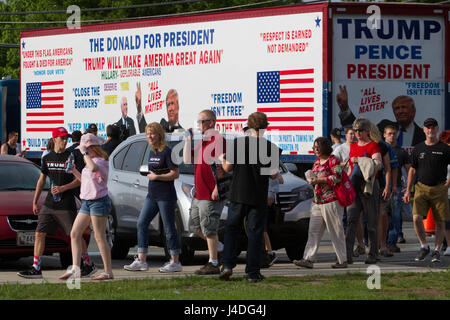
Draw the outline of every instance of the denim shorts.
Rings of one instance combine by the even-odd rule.
[[[105,197],[93,200],[82,200],[81,209],[80,207],[79,213],[83,213],[92,216],[102,216],[106,217],[109,215],[111,208],[111,202],[109,196],[105,196]]]

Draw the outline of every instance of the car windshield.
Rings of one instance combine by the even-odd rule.
[[[0,191],[32,190],[35,190],[37,182],[40,176],[41,171],[35,165],[27,163],[15,162],[0,162]],[[48,189],[48,180],[46,184],[44,189]]]

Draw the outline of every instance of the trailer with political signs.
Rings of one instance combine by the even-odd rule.
[[[21,109],[20,111],[19,90],[19,80],[13,79],[9,76],[0,80],[0,140],[1,144],[7,142],[9,133],[14,132],[18,133],[20,136],[20,117]]]
[[[63,126],[70,131],[79,130],[84,132],[91,122],[97,125],[99,134],[106,138],[106,126],[115,123],[124,125],[133,133],[143,132],[146,123],[158,121],[170,130],[195,127],[198,113],[205,109],[213,110],[217,118],[216,128],[223,133],[241,132],[243,124],[252,112],[259,111],[266,113],[270,124],[264,135],[283,150],[282,157],[284,161],[309,164],[314,160],[312,146],[316,137],[329,135],[331,128],[348,126],[343,116],[365,117],[376,123],[384,120],[394,122],[398,119],[391,105],[397,96],[410,96],[415,102],[413,121],[420,127],[427,116],[438,119],[441,129],[448,128],[450,118],[444,107],[449,104],[449,5],[401,4],[378,3],[370,9],[371,3],[320,3],[222,13],[207,14],[85,26],[78,29],[60,28],[21,32],[21,59],[22,143],[27,150],[37,152],[44,149],[54,127]],[[348,95],[349,110],[340,110],[335,97],[344,87]]]

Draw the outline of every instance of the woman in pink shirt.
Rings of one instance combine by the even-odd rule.
[[[81,207],[73,225],[71,232],[71,238],[73,265],[72,269],[59,278],[63,280],[73,276],[78,276],[81,257],[81,244],[83,231],[87,228],[92,221],[96,241],[100,251],[104,266],[104,271],[98,275],[93,277],[92,280],[102,280],[113,279],[110,247],[106,238],[106,233],[107,217],[111,208],[111,202],[108,196],[107,183],[109,169],[108,156],[104,150],[100,147],[101,143],[100,139],[93,134],[89,133],[82,136],[80,145],[76,148],[81,150],[86,165],[81,173],[74,167],[72,172],[76,178],[81,181],[80,197],[82,201]]]

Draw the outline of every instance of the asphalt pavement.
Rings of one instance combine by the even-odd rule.
[[[271,268],[260,270],[265,277],[276,276],[299,276],[313,274],[330,274],[359,272],[366,273],[369,266],[364,263],[365,255],[353,258],[354,263],[346,269],[332,269],[330,265],[335,262],[335,254],[327,232],[325,232],[314,268],[310,269],[300,268],[291,263],[283,249],[277,251],[278,260]],[[422,262],[413,261],[419,249],[419,244],[413,228],[412,222],[404,222],[403,231],[405,235],[406,243],[397,245],[401,248],[401,253],[395,253],[393,257],[382,257],[377,265],[382,273],[391,272],[431,272],[448,270],[450,263],[450,256],[441,256],[441,262],[432,264],[430,255]],[[183,272],[167,274],[160,273],[159,268],[165,263],[164,250],[160,248],[150,248],[148,259],[149,270],[144,272],[132,272],[124,270],[123,265],[132,263],[137,247],[130,249],[127,260],[113,260],[113,271],[115,280],[128,279],[184,277],[194,275],[194,272],[207,262],[208,258],[207,251],[197,251],[193,265],[183,266]],[[30,267],[32,263],[32,257],[25,258],[15,261],[0,261],[0,283],[19,283],[23,284],[36,283],[65,283],[57,278],[65,272],[60,266],[59,258],[56,254],[52,256],[45,256],[42,261],[43,269],[43,279],[25,279],[18,276],[17,272]],[[89,248],[90,255],[100,272],[102,271],[102,261],[93,236]],[[233,272],[236,277],[245,276],[245,252],[238,257],[238,264]],[[434,237],[426,237],[430,247],[434,248]],[[83,278],[82,282],[94,281],[88,278]]]

